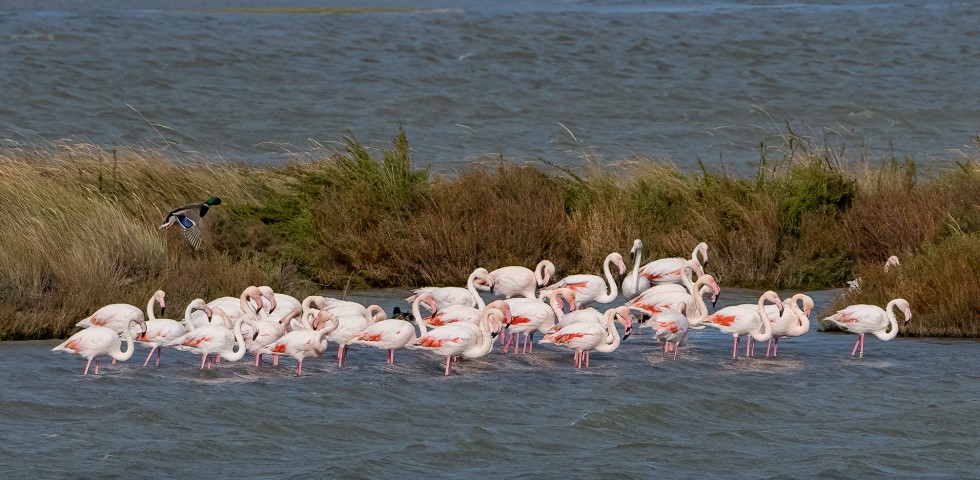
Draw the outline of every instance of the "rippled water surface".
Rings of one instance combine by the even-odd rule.
[[[81,377],[84,359],[49,351],[58,341],[0,342],[0,460],[6,478],[104,477],[109,476],[238,478],[389,478],[416,475],[422,478],[706,478],[973,478],[980,460],[980,379],[977,342],[925,339],[867,340],[864,359],[849,357],[854,336],[817,332],[815,327],[807,336],[782,342],[779,359],[731,359],[731,337],[715,331],[698,331],[676,361],[663,361],[648,329],[641,329],[612,354],[594,354],[589,370],[574,370],[570,352],[543,344],[527,355],[505,355],[497,348],[483,359],[459,362],[451,378],[442,377],[442,359],[425,352],[397,352],[395,366],[385,366],[383,351],[355,348],[342,371],[327,357],[307,360],[302,378],[292,376],[293,362],[257,368],[248,362],[225,363],[212,370],[197,370],[197,356],[166,350],[161,368],[142,368],[143,347],[129,362],[106,366],[99,376]],[[353,299],[379,303],[390,310],[406,292],[364,292]],[[753,292],[726,290],[719,305],[753,301]],[[826,304],[827,292],[816,292],[817,309]]]
[[[255,162],[283,162],[286,151],[306,151],[311,139],[330,147],[349,130],[369,145],[384,145],[403,124],[421,164],[448,170],[490,154],[575,165],[584,152],[594,151],[611,160],[638,154],[669,157],[685,168],[700,158],[744,173],[759,156],[759,141],[775,146],[787,126],[850,152],[908,155],[924,160],[954,158],[980,129],[980,13],[974,2],[954,1],[610,1],[600,0],[375,2],[372,7],[409,7],[409,12],[313,13],[243,13],[212,8],[297,6],[295,1],[104,1],[96,4],[46,0],[28,2],[0,0],[0,138],[18,142],[65,138],[109,144],[168,143],[181,150]],[[313,0],[301,6],[337,6],[341,3]]]

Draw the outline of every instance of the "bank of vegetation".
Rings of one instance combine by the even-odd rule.
[[[264,167],[208,161],[165,148],[104,147],[80,143],[4,144],[0,150],[0,339],[55,338],[71,333],[75,322],[103,304],[122,302],[144,305],[152,292],[163,288],[177,311],[192,298],[235,295],[247,284],[265,284],[300,297],[320,290],[460,284],[476,266],[534,265],[546,257],[556,264],[559,275],[600,271],[600,260],[611,250],[627,254],[634,238],[644,240],[646,258],[687,255],[700,240],[711,245],[709,270],[723,286],[796,290],[845,287],[847,280],[862,277],[862,289],[833,305],[817,305],[821,316],[848,303],[884,304],[894,296],[910,299],[915,317],[910,334],[980,337],[980,154],[968,151],[960,161],[923,173],[912,160],[848,155],[787,132],[784,145],[764,146],[755,176],[732,175],[715,166],[687,172],[667,162],[641,158],[609,164],[593,159],[589,166],[574,170],[541,163],[520,164],[504,159],[474,165],[448,176],[415,166],[406,136],[401,131],[390,145],[370,149],[350,135],[339,149],[310,148],[284,166]],[[157,228],[169,208],[211,196],[224,200],[208,214],[205,249],[194,252],[176,231],[161,232]],[[903,265],[886,273],[882,266],[889,255],[898,255]]]

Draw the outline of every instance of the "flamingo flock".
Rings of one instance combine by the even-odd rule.
[[[404,301],[410,304],[411,318],[388,318],[382,307],[316,295],[299,300],[264,286],[248,286],[236,297],[191,300],[180,319],[156,318],[156,306],[163,317],[166,303],[164,290],[154,292],[144,310],[126,303],[102,307],[76,325],[82,329],[52,350],[70,352],[88,359],[82,375],[87,375],[94,361],[94,374],[99,374],[101,355],[124,362],[133,356],[136,343],[151,348],[142,366],[147,367],[154,354],[159,368],[163,349],[170,348],[201,355],[200,369],[209,369],[221,361],[238,362],[251,352],[257,367],[264,366],[263,357],[270,357],[275,367],[283,355],[296,361],[295,375],[302,375],[303,359],[321,357],[335,344],[338,368],[346,366],[350,345],[387,350],[387,364],[394,364],[396,350],[422,351],[444,359],[444,375],[449,376],[458,360],[487,357],[498,342],[503,354],[534,354],[535,335],[542,336],[536,343],[572,351],[572,363],[576,369],[589,368],[591,352],[614,353],[636,326],[651,328],[664,360],[676,360],[680,349],[691,343],[691,331],[712,327],[733,336],[732,359],[738,359],[740,339],[746,337],[744,357],[753,357],[755,342],[767,342],[766,357],[777,357],[779,340],[808,334],[814,301],[802,292],[782,300],[774,290],[764,292],[755,303],[730,306],[711,312],[705,297],[714,305],[722,291],[716,279],[705,271],[709,246],[700,242],[689,257],[662,258],[642,265],[642,242],[638,238],[632,247],[633,269],[627,273],[623,257],[617,252],[609,253],[602,263],[603,275],[575,274],[554,280],[555,264],[545,259],[532,270],[522,266],[509,266],[490,271],[479,267],[470,274],[465,287],[450,286],[420,288]],[[863,356],[866,332],[886,341],[896,337],[899,326],[894,310],[903,312],[906,326],[911,319],[910,306],[904,299],[894,299],[884,309],[870,305],[852,305],[825,319],[858,337],[850,356]],[[480,291],[502,298],[486,303]],[[624,304],[602,308],[622,298]]]

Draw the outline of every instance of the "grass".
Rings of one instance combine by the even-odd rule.
[[[496,165],[473,165],[452,176],[438,176],[415,166],[408,140],[401,130],[387,147],[369,148],[349,134],[339,149],[313,148],[281,167],[258,167],[210,161],[165,150],[55,142],[41,145],[7,144],[0,148],[0,194],[7,214],[0,218],[0,339],[61,337],[72,331],[74,323],[99,306],[120,301],[142,306],[154,290],[165,289],[170,304],[182,306],[192,299],[237,294],[247,284],[267,284],[298,297],[327,288],[334,289],[459,284],[479,265],[490,269],[513,264],[532,266],[545,257],[556,264],[559,275],[601,271],[600,260],[611,251],[627,252],[636,237],[644,240],[644,257],[687,256],[700,240],[710,244],[710,271],[723,286],[793,289],[841,288],[849,278],[863,277],[863,291],[840,302],[884,303],[898,295],[910,299],[916,319],[911,335],[977,336],[980,322],[976,301],[980,243],[980,155],[973,155],[948,170],[924,173],[910,160],[853,158],[788,132],[779,148],[763,147],[756,177],[735,176],[703,165],[700,172],[686,172],[667,162],[643,158],[608,164],[594,157],[589,167],[576,171],[545,164],[517,164],[502,158]],[[224,200],[206,217],[206,249],[192,251],[177,231],[163,233],[156,228],[169,208],[211,196]],[[887,277],[877,271],[889,255],[899,255],[904,265],[898,273]]]

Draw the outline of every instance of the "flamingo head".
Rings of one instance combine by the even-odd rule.
[[[161,290],[157,290],[153,295],[154,301],[160,305],[161,316],[165,314],[165,292]]]
[[[286,326],[288,332],[288,330],[292,319],[298,317],[302,314],[303,310],[300,308],[293,308],[289,313],[282,317],[279,321],[280,324]]]
[[[542,260],[538,265],[537,269],[542,271],[541,280],[538,284],[540,286],[548,285],[547,284],[550,279],[555,273],[555,265],[551,261],[547,260]]]
[[[708,261],[708,245],[704,242],[700,242],[696,248],[696,252],[698,252],[702,255],[704,265],[707,265]]]
[[[639,239],[635,239],[632,247],[630,251],[631,255],[635,256],[638,253],[642,251],[643,245],[641,240]]]
[[[269,313],[272,313],[275,309],[277,305],[274,292],[272,288],[268,286],[259,286],[258,289],[262,297],[263,297],[268,301],[269,307]]]
[[[803,306],[802,310],[805,316],[809,318],[810,315],[815,306],[812,298],[804,294],[802,297]]]
[[[685,262],[685,267],[689,267],[696,275],[696,278],[700,279],[701,277],[705,275],[704,269],[700,262],[696,260],[692,259]]]
[[[784,305],[782,301],[779,297],[777,293],[771,290],[764,293],[762,297],[764,300],[769,301],[776,305],[781,315],[784,309]]]
[[[512,323],[513,319],[510,306],[506,301],[498,300],[486,305],[487,310],[492,308],[500,310],[503,316],[502,321],[503,324],[508,325]]]
[[[625,274],[626,268],[622,255],[617,252],[613,252],[609,257],[612,262],[618,267],[620,275]]]
[[[906,326],[910,324],[912,317],[908,301],[903,299],[899,299],[896,303],[899,308],[904,314],[904,325]]]

